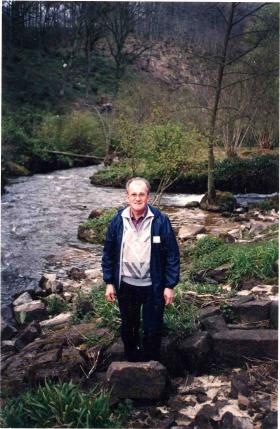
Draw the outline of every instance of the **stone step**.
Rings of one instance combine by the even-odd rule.
[[[213,356],[216,363],[235,367],[243,363],[247,358],[262,359],[278,359],[278,330],[266,329],[242,330],[235,329],[237,330],[227,330],[211,334],[213,351]]]
[[[122,399],[128,398],[135,399],[159,399],[165,391],[167,376],[167,370],[160,362],[154,361],[148,362],[112,362],[107,371],[106,376],[107,383],[111,387],[113,396]]]

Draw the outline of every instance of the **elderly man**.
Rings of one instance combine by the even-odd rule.
[[[128,361],[149,360],[159,360],[160,356],[161,332],[165,305],[171,304],[173,299],[173,289],[179,280],[180,262],[178,245],[168,217],[155,208],[149,205],[150,185],[146,179],[137,177],[129,180],[126,185],[128,207],[119,211],[109,225],[104,245],[102,264],[104,282],[107,284],[105,298],[112,303],[117,297],[121,316],[121,335],[124,345],[125,356]],[[140,344],[140,318],[141,308],[143,323],[143,351]]]

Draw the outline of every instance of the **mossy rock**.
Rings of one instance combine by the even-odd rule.
[[[9,175],[16,176],[28,176],[31,174],[29,170],[25,167],[21,165],[11,161],[8,161],[6,165],[6,171]]]
[[[103,244],[109,223],[118,210],[113,208],[111,209],[97,209],[92,211],[86,221],[78,227],[78,238],[85,241],[95,244]]]
[[[206,193],[203,197],[200,203],[200,208],[203,210],[217,212],[233,212],[237,205],[237,202],[235,198],[232,193],[228,192],[226,192],[216,191],[216,195],[215,202],[214,204],[209,204],[208,199],[208,194]]]
[[[95,244],[94,243],[98,242],[96,232],[93,228],[88,227],[90,226],[85,226],[83,223],[83,225],[79,225],[78,230],[78,239],[91,243]]]

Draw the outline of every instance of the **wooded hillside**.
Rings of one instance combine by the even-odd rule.
[[[102,157],[115,151],[123,156],[130,157],[128,140],[134,148],[137,143],[137,129],[167,123],[181,127],[194,151],[198,153],[204,148],[208,153],[210,176],[214,163],[214,148],[222,149],[227,157],[236,157],[242,148],[258,148],[268,150],[278,145],[278,20],[279,8],[278,4],[250,3],[86,2],[3,1],[3,89],[2,154],[4,167],[8,173],[13,161],[34,171],[54,162],[49,151],[75,153]],[[59,158],[65,163],[74,163],[72,158],[63,155]]]

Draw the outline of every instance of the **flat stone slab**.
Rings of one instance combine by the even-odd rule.
[[[71,312],[66,312],[68,313],[62,313],[50,319],[44,320],[40,322],[40,326],[43,328],[52,328],[61,326],[65,326],[65,324],[68,324],[71,320]]]
[[[112,387],[112,392],[113,396],[123,399],[156,399],[161,397],[165,389],[166,385],[167,370],[162,364],[156,361],[144,362],[128,362],[113,362],[109,367],[106,374],[107,383]]]
[[[13,306],[17,306],[19,305],[26,304],[33,301],[32,297],[31,296],[28,292],[24,292],[16,298],[13,302]]]
[[[264,358],[277,359],[278,357],[278,330],[266,329],[242,330],[235,329],[237,330],[228,330],[211,334],[212,339],[213,353],[214,358],[217,363],[233,366],[237,366],[243,363],[248,358],[266,359]]]
[[[25,304],[22,304],[14,307],[14,312],[16,320],[20,323],[25,323],[29,322],[33,320],[43,320],[47,318],[48,316],[47,309],[46,311],[45,305],[42,301],[38,300],[34,300]]]
[[[178,234],[178,238],[183,241],[184,241],[190,238],[193,238],[198,234],[204,233],[206,231],[204,225],[192,224],[188,225],[185,225],[180,228]]]
[[[231,308],[232,308],[235,316],[242,322],[258,322],[264,320],[270,319],[270,310],[271,300],[255,300],[240,304],[233,304]]]

